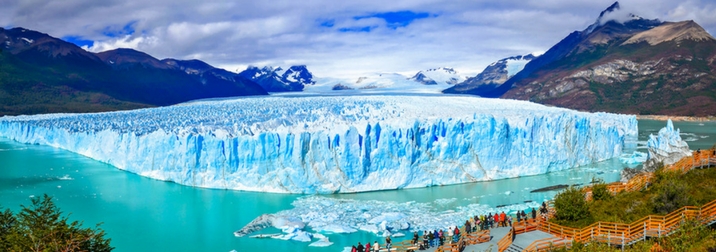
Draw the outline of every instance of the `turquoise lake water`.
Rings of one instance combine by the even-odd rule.
[[[233,233],[261,214],[293,209],[292,203],[305,195],[293,195],[243,192],[194,188],[146,178],[116,169],[109,165],[76,154],[46,146],[27,145],[0,138],[0,206],[17,211],[21,204],[28,205],[31,197],[38,197],[44,194],[52,196],[59,207],[66,213],[71,213],[71,219],[83,220],[85,225],[89,227],[101,222],[117,251],[242,251],[270,249],[285,251],[338,251],[359,241],[383,241],[371,233],[333,234],[327,235],[334,244],[328,247],[308,247],[309,243],[271,239],[240,238],[234,237]],[[432,204],[437,211],[448,211],[458,207],[476,203],[492,206],[515,204],[530,200],[538,202],[552,198],[556,192],[528,193],[532,189],[559,184],[586,184],[594,177],[600,177],[609,182],[618,180],[620,170],[625,166],[617,158],[596,164],[549,174],[496,181],[447,186],[353,194],[321,195],[326,198],[349,199],[360,201],[418,202]],[[687,140],[692,149],[712,147],[716,141],[716,122],[675,122],[675,127],[681,129],[683,139]],[[639,120],[640,133],[639,140],[643,143],[650,133],[655,133],[666,124],[662,121]],[[274,228],[263,233],[278,232]]]

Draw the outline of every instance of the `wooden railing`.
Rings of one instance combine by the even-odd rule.
[[[501,239],[497,242],[498,248],[498,252],[502,252],[506,250],[512,244],[513,238],[513,229],[511,228],[507,235],[506,235]]]
[[[528,220],[522,220],[518,222],[513,223],[513,224],[512,228],[515,230],[515,234],[520,234],[537,230],[538,228],[538,221],[534,220],[535,219],[532,219]]]
[[[473,232],[466,234],[463,227],[461,230],[461,236],[457,242],[452,242],[453,237],[449,237],[450,242],[445,242],[442,246],[439,246],[436,250],[437,252],[446,251],[459,251],[459,247],[462,242],[466,246],[478,244],[490,241],[491,237],[490,229]],[[449,239],[446,237],[446,241]]]
[[[623,246],[643,240],[649,237],[660,237],[672,233],[686,220],[696,220],[703,224],[710,224],[716,222],[716,199],[700,207],[687,206],[666,215],[650,215],[629,224],[608,222],[598,222],[581,229],[573,228],[560,225],[544,220],[538,221],[538,230],[560,237],[538,240],[529,245],[524,251],[544,251],[554,248],[571,246],[572,241],[585,242],[594,241]],[[698,153],[694,152],[692,157],[686,157],[671,165],[664,168],[670,171],[680,171],[685,173],[695,168],[702,168],[716,165],[716,159],[713,155],[713,149]],[[608,185],[608,190],[615,194],[621,191],[631,191],[640,190],[653,181],[654,174],[650,173],[645,173],[636,176],[626,183],[613,183]],[[587,199],[591,199],[591,188],[586,189]]]
[[[714,154],[714,148],[697,152],[696,151],[692,152],[692,156],[683,158],[675,163],[667,166],[664,169],[668,171],[678,171],[685,173],[696,168],[702,168],[716,165],[716,157]],[[654,175],[653,173],[642,173],[637,175],[625,183],[619,182],[611,183],[607,185],[607,190],[611,192],[614,195],[622,191],[637,191],[642,189],[652,182]],[[591,200],[592,194],[592,187],[584,187],[583,190],[585,193],[587,200]]]
[[[659,237],[669,234],[678,228],[685,220],[696,220],[703,224],[713,223],[716,219],[716,199],[700,207],[687,206],[666,215],[650,215],[629,224],[608,222],[598,222],[581,229],[567,227],[547,221],[540,221],[539,230],[549,233],[561,238],[581,242],[597,241],[607,243],[614,245],[628,245],[643,240],[648,237]]]
[[[568,240],[554,237],[549,238],[541,239],[534,242],[524,249],[523,251],[550,251],[556,248],[560,247],[571,248],[572,246],[572,240]]]

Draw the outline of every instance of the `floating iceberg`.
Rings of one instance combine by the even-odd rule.
[[[665,128],[660,129],[657,135],[650,135],[647,144],[648,150],[646,162],[644,165],[646,170],[651,171],[661,164],[668,165],[675,163],[684,157],[691,156],[692,154],[687,142],[681,139],[680,129],[675,129],[671,120],[669,119]]]
[[[640,151],[635,151],[631,154],[624,154],[619,158],[622,163],[630,167],[639,165],[643,163],[647,160],[647,153],[639,152]]]
[[[140,175],[197,187],[288,193],[337,193],[433,186],[499,179],[557,171],[604,160],[619,156],[626,142],[637,139],[637,122],[635,116],[600,113],[588,113],[545,106],[528,102],[461,96],[426,96],[375,95],[371,96],[297,97],[269,97],[195,102],[166,107],[93,114],[58,114],[6,117],[0,118],[0,135],[24,143],[48,145],[78,153]]]

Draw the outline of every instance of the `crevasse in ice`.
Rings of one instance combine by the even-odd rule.
[[[460,96],[428,96],[374,95],[370,96],[298,97],[267,97],[195,102],[165,107],[116,112],[85,114],[58,114],[6,117],[0,118],[0,135],[20,142],[48,145],[72,151],[140,175],[197,187],[288,193],[320,193],[353,192],[463,183],[545,173],[587,164],[619,156],[626,141],[637,137],[637,122],[634,116],[600,113],[587,113],[545,106],[528,102]]]

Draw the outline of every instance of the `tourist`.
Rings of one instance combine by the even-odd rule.
[[[527,217],[527,215],[524,210],[521,211],[522,218],[526,223]]]
[[[373,246],[373,251],[375,252],[379,252],[380,248],[379,243],[376,241],[374,241]]]
[[[463,226],[465,226],[465,230],[466,234],[469,234],[471,231],[471,225],[469,221],[466,221],[465,225]]]
[[[434,246],[439,246],[439,235],[437,229],[433,231],[433,242]]]
[[[387,251],[390,252],[391,247],[392,245],[392,241],[390,237],[391,236],[387,236],[385,240],[386,244]]]
[[[493,217],[494,222],[493,223],[493,227],[499,227],[500,222],[500,218],[498,213],[494,213],[496,214]]]
[[[444,233],[442,229],[440,229],[438,234],[439,238],[439,244],[441,247],[444,243]]]
[[[447,243],[451,243],[451,240],[454,235],[452,227],[447,227],[447,233],[446,235],[451,239],[447,241],[449,242]]]
[[[419,236],[417,231],[415,231],[413,237],[412,243],[414,244],[418,244],[418,242]]]
[[[502,227],[506,227],[506,215],[503,210],[500,214],[499,219],[500,219],[500,223]]]
[[[512,227],[512,216],[507,216],[508,227]]]
[[[460,231],[458,227],[456,226],[454,230],[454,235],[453,242],[457,242],[459,240],[460,236]]]
[[[428,248],[429,247],[428,244],[428,231],[424,230],[426,231],[423,231],[423,246],[424,248]]]
[[[428,236],[429,246],[432,247],[434,246],[434,235],[433,231],[429,231]]]
[[[535,220],[536,220],[536,211],[533,207],[532,209],[532,219]]]
[[[517,222],[519,223],[521,220],[521,213],[518,211],[516,215]]]
[[[357,252],[364,252],[364,247],[359,241],[357,248]]]
[[[357,249],[355,245],[352,245],[351,252],[357,252]]]
[[[372,243],[368,242],[367,243],[365,246],[365,251],[367,252],[371,252],[371,244]]]

